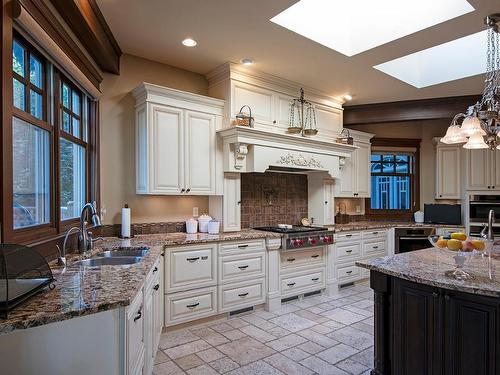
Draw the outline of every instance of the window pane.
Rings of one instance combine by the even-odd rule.
[[[371,154],[371,161],[374,162],[380,162],[381,158],[381,155],[379,154]]]
[[[72,118],[72,132],[73,136],[78,137],[79,139],[80,135],[80,121],[75,118]]]
[[[43,88],[43,73],[42,64],[37,58],[32,55],[30,55],[30,82],[39,88]]]
[[[88,135],[89,107],[89,102],[87,98],[85,98],[83,105],[83,114],[82,118],[83,124],[83,141],[86,142],[88,141]]]
[[[13,81],[13,105],[19,109],[20,109],[24,111],[25,109],[25,85],[19,81],[14,78]]]
[[[50,145],[48,132],[25,122],[14,117],[13,120],[13,215],[14,229],[42,224],[50,222]]]
[[[73,102],[72,106],[72,110],[75,114],[80,115],[80,96],[78,93],[74,92],[73,93],[72,98]]]
[[[383,155],[383,171],[381,172],[388,173],[394,173],[394,155]]]
[[[70,116],[69,114],[63,111],[63,115],[62,128],[65,132],[70,133],[71,133],[71,129]]]
[[[13,43],[13,71],[20,75],[24,77],[25,73],[25,49],[18,43],[14,40]]]
[[[390,209],[409,210],[410,208],[411,191],[410,178],[409,176],[372,176],[371,179],[372,186],[371,199],[371,209]]]
[[[408,155],[396,155],[396,172],[399,173],[411,173],[410,168],[410,156]]]
[[[64,220],[78,217],[85,202],[85,151],[83,147],[61,138],[60,143],[60,204],[61,220]]]
[[[30,90],[30,113],[34,116],[40,119],[43,119],[43,110],[42,95],[32,90]]]
[[[63,82],[62,87],[62,100],[63,106],[69,109],[71,109],[70,104],[70,91],[69,87],[65,84]]]

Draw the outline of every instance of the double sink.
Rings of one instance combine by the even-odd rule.
[[[82,267],[92,267],[111,266],[130,265],[139,263],[144,256],[151,250],[147,247],[120,247],[114,249],[106,250],[91,258],[78,261],[74,263],[75,266]]]

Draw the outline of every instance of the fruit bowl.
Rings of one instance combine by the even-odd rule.
[[[459,233],[464,236],[445,237],[434,235],[429,236],[428,239],[432,246],[438,249],[447,249],[453,251],[469,254],[473,254],[482,253],[488,250],[493,246],[493,242],[480,237],[467,236],[463,233]]]

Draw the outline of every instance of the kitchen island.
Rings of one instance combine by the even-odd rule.
[[[473,275],[473,279],[462,281],[445,276],[445,272],[454,269],[454,252],[430,248],[367,261],[357,262],[356,264],[371,271],[370,282],[375,294],[375,353],[373,375],[428,374],[500,374],[500,277],[498,273],[500,266],[500,256],[492,258],[477,256],[470,259],[463,269]]]

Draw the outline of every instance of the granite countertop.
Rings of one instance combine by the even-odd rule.
[[[52,263],[52,269],[55,280],[55,286],[54,290],[45,289],[10,312],[7,319],[0,318],[0,335],[20,329],[24,329],[113,309],[129,305],[143,286],[147,276],[166,246],[185,245],[199,243],[251,239],[281,236],[273,233],[251,230],[245,230],[240,232],[224,233],[217,235],[211,235],[204,233],[193,234],[177,233],[142,235],[126,240],[110,237],[96,243],[94,249],[91,254],[87,254],[84,258],[89,258],[106,249],[116,248],[122,246],[150,246],[150,251],[139,263],[128,266],[107,266],[100,268],[83,268],[72,266],[74,262],[83,258],[80,254],[68,254],[66,268],[57,267]]]
[[[454,256],[457,252],[433,248],[429,248],[376,259],[356,262],[356,265],[365,268],[403,279],[436,287],[492,297],[500,298],[500,255],[496,255],[491,258],[479,256],[470,257],[466,262],[463,269],[474,276],[474,279],[462,281],[446,276],[444,271],[455,270]],[[500,245],[495,245],[495,251],[500,251]]]
[[[437,228],[440,227],[453,228],[453,227],[462,228],[465,226],[461,225],[448,225],[436,224],[418,223],[411,221],[359,221],[357,222],[352,222],[344,224],[336,224],[333,226],[328,226],[329,229],[333,229],[335,232],[338,232],[364,230],[385,228],[402,227],[433,227]]]

